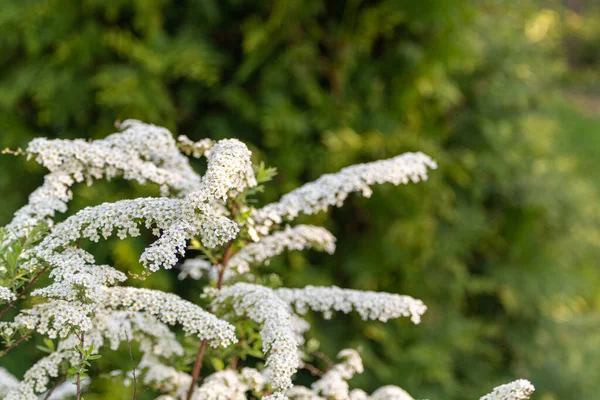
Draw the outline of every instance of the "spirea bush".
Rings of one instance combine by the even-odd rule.
[[[303,316],[310,310],[331,319],[337,313],[358,313],[364,320],[385,321],[406,317],[418,325],[427,309],[423,301],[404,295],[328,287],[288,288],[256,267],[284,251],[311,249],[334,253],[335,237],[322,226],[288,225],[301,214],[315,214],[340,205],[353,192],[369,198],[373,184],[408,184],[427,180],[428,169],[436,169],[436,163],[424,153],[406,153],[390,159],[347,167],[289,192],[278,201],[258,208],[255,197],[275,174],[275,169],[252,164],[250,149],[237,139],[191,141],[183,135],[176,140],[167,129],[132,120],[120,123],[121,131],[98,141],[36,139],[24,150],[15,152],[34,159],[49,171],[43,182],[0,234],[0,277],[0,336],[3,345],[0,356],[20,351],[20,344],[36,335],[46,344],[39,347],[39,358],[20,380],[0,367],[0,398],[7,400],[52,399],[75,397],[80,400],[94,374],[93,361],[110,351],[123,351],[122,343],[128,343],[132,365],[114,365],[113,379],[120,377],[133,384],[132,399],[139,388],[155,390],[159,399],[353,399],[414,399],[398,386],[385,386],[370,394],[350,387],[348,380],[364,371],[360,353],[353,349],[339,349],[338,360],[323,371],[306,361],[313,344],[306,336],[310,326]],[[138,258],[146,271],[130,276],[140,279],[160,269],[179,269],[178,278],[210,283],[190,302],[172,293],[123,285],[128,275],[109,265],[96,265],[94,256],[84,249],[85,244],[117,236],[120,240],[147,232],[156,238]],[[85,208],[61,222],[54,222],[57,213],[65,213],[72,196],[71,187],[80,181],[92,185],[95,180],[117,178],[158,185],[162,197],[129,199]],[[534,388],[528,381],[519,380],[499,387],[480,399],[528,399]],[[210,376],[201,374],[208,347],[225,349],[220,365]],[[293,385],[297,370],[307,369],[316,377],[310,386]],[[201,177],[191,166],[189,158],[206,158],[207,169]],[[181,365],[182,356],[192,350],[196,355],[194,365]],[[131,342],[136,342],[142,357],[136,366],[131,351]],[[36,299],[30,308],[21,306],[24,295]],[[39,286],[38,278],[48,273],[50,284]],[[186,251],[191,248],[198,256],[186,258]]]

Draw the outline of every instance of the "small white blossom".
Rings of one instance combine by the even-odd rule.
[[[262,325],[260,332],[263,343],[263,351],[267,356],[266,364],[268,380],[276,391],[284,391],[292,386],[291,377],[296,371],[300,361],[298,354],[298,344],[296,339],[289,306],[280,299],[271,289],[258,285],[243,283],[238,283],[228,287],[224,287],[213,301],[213,306],[218,309],[224,307],[228,301],[232,304],[234,313],[239,316],[244,315]]]
[[[144,311],[148,314],[154,316],[164,323],[171,325],[177,323],[181,325],[185,333],[197,335],[201,339],[207,339],[212,346],[227,346],[238,341],[235,335],[235,328],[230,324],[205,311],[193,303],[183,300],[176,295],[155,290],[136,288],[115,287],[105,289],[106,297],[101,303],[105,308],[116,309],[125,309],[133,312]]]
[[[187,158],[180,153],[171,134],[167,129],[133,120],[127,120],[121,124],[122,132],[107,136],[105,139],[92,141],[80,140],[49,140],[44,138],[34,139],[25,150],[29,156],[35,156],[36,161],[47,168],[51,172],[44,178],[44,184],[31,194],[28,205],[16,212],[13,220],[8,226],[10,230],[26,236],[27,231],[38,224],[41,220],[53,217],[56,212],[65,212],[67,203],[72,197],[70,187],[77,182],[87,181],[89,185],[95,180],[105,177],[109,179],[119,176],[129,180],[135,180],[142,184],[153,182],[161,186],[161,190],[170,188],[184,194],[198,189],[200,185],[200,178],[190,166]]]
[[[180,267],[181,271],[178,276],[178,279],[182,280],[189,277],[195,280],[199,280],[200,278],[208,273],[214,280],[216,277],[216,272],[217,266],[207,260],[200,258],[193,259],[187,259]]]
[[[406,391],[396,386],[388,385],[380,388],[375,391],[369,398],[369,400],[414,400],[412,396],[410,396]],[[352,393],[351,396],[352,399]]]
[[[211,149],[214,145],[214,141],[210,139],[204,139],[195,142],[190,139],[185,135],[180,135],[177,139],[179,148],[187,155],[191,155],[195,158],[199,158],[202,156],[208,157]]]
[[[354,310],[365,320],[369,319],[385,322],[391,318],[408,317],[416,324],[420,323],[421,316],[425,313],[427,308],[422,301],[408,296],[387,293],[346,289],[342,289],[334,286],[330,287],[320,287],[308,286],[301,289],[280,288],[275,293],[287,303],[294,306],[296,311],[301,314],[307,313],[308,309],[324,313],[326,318],[330,318],[332,310],[348,313]]]
[[[260,227],[260,234],[266,234],[273,223],[280,223],[285,219],[290,220],[296,218],[300,213],[311,214],[326,210],[331,206],[341,206],[349,194],[353,192],[359,192],[366,197],[370,197],[372,191],[370,186],[376,184],[391,183],[395,185],[418,181],[427,179],[427,168],[437,168],[436,164],[429,156],[420,153],[407,153],[390,159],[355,165],[344,168],[337,173],[324,175],[314,181],[304,185],[283,196],[280,200],[255,211],[253,218]]]
[[[325,398],[346,399],[349,397],[349,386],[346,381],[352,378],[355,374],[359,374],[363,372],[363,366],[361,357],[356,350],[350,349],[345,349],[338,354],[338,358],[342,360],[342,362],[333,366],[323,377],[312,385],[313,391]]]
[[[250,265],[262,263],[279,254],[287,250],[302,250],[310,248],[321,250],[331,254],[335,251],[335,237],[325,228],[307,225],[299,225],[292,227],[288,226],[283,230],[261,238],[258,242],[249,244],[243,248],[230,259],[227,267],[233,269],[240,273],[245,273],[250,269]]]
[[[0,286],[0,301],[9,302],[15,300],[16,297],[12,291],[6,287]]]
[[[8,392],[4,400],[38,400],[36,393],[41,393],[47,391],[51,378],[58,378],[62,362],[68,358],[67,352],[54,352],[43,358],[36,363],[26,372],[22,381]]]
[[[358,352],[352,349],[341,350],[337,357],[342,361],[335,365],[323,375],[320,379],[313,383],[310,389],[302,386],[295,386],[287,391],[286,394],[291,400],[414,400],[411,396],[402,389],[396,386],[385,386],[378,389],[370,396],[362,390],[358,389],[350,390],[347,381],[355,375],[363,372],[363,367],[362,360]]]
[[[527,380],[523,379],[519,379],[510,383],[496,387],[492,392],[480,398],[480,400],[528,400],[535,390],[534,386]]]
[[[4,368],[0,367],[0,398],[4,398],[9,391],[17,386],[19,382],[15,377]]]

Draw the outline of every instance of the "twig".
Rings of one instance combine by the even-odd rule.
[[[0,358],[4,357],[8,352],[17,346],[22,342],[30,338],[32,334],[30,333],[29,333],[20,338],[12,345],[7,348],[0,354]]]
[[[76,387],[77,385],[76,398],[77,400],[81,400],[81,375],[79,371],[79,368],[81,368],[81,362],[83,358],[83,354],[84,353],[80,352],[79,359],[80,359],[80,363],[76,377]],[[83,351],[84,343],[84,337],[85,333],[83,332],[82,332],[80,337],[81,347]]]
[[[128,342],[128,346],[130,357],[131,362],[133,369],[133,400],[136,400],[137,383],[136,376],[136,366],[134,361],[132,352],[131,348],[131,344],[126,330],[125,332],[126,338]]]
[[[187,393],[186,400],[191,400],[193,394],[200,375],[203,359],[205,352],[207,344],[207,340],[205,338],[201,343],[199,349],[193,368],[192,373],[192,380],[189,388]],[[228,263],[230,259],[234,253],[232,249],[233,242],[229,242],[225,249],[217,281],[217,290],[221,289],[223,283],[224,275]],[[209,311],[213,310],[211,308]]]
[[[239,360],[239,356],[235,356],[231,363],[231,369],[235,371],[237,369],[237,365]]]
[[[35,275],[33,279],[29,282],[17,296],[14,300],[7,305],[6,308],[1,311],[0,312],[0,318],[2,318],[14,305],[25,293],[37,280],[48,268],[48,265],[47,265]]]
[[[334,363],[328,356],[321,352],[313,352],[312,355],[326,362],[328,366],[328,369],[331,369],[334,365]]]
[[[305,362],[302,364],[302,368],[308,370],[313,376],[317,376],[322,377],[324,374],[325,373],[313,365]]]
[[[62,376],[60,380],[56,382],[50,390],[49,390],[44,398],[44,400],[48,400],[57,387],[64,383],[66,379],[66,376]]]

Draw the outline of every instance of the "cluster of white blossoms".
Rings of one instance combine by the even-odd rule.
[[[38,400],[36,393],[44,393],[48,388],[51,378],[59,378],[61,364],[69,358],[69,352],[63,351],[56,351],[36,362],[24,375],[23,380],[9,390],[3,400]]]
[[[214,346],[228,346],[237,342],[234,326],[227,322],[204,310],[198,306],[175,295],[155,290],[126,287],[105,288],[106,297],[102,302],[103,306],[110,309],[124,309],[136,312],[143,311],[169,325],[180,324],[186,334],[193,334],[202,339],[206,339]]]
[[[53,300],[48,302],[37,304],[31,308],[21,310],[12,322],[0,322],[0,334],[11,335],[18,330],[34,331],[53,339],[57,337],[68,337],[74,328],[83,331],[89,330],[92,325],[90,316],[95,306],[89,304],[85,304],[78,301],[72,302],[61,300]]]
[[[312,384],[310,388],[302,386],[295,386],[287,391],[286,394],[290,400],[326,400],[330,399],[343,400],[414,400],[409,394],[402,389],[396,386],[385,386],[378,389],[370,396],[361,389],[350,390],[347,380],[351,379],[356,374],[361,374],[364,370],[362,360],[358,352],[353,349],[346,349],[341,351],[337,357],[342,361],[332,367],[318,380]]]
[[[177,139],[179,148],[187,155],[195,158],[199,158],[203,156],[208,157],[211,149],[214,145],[214,141],[210,139],[202,139],[199,141],[193,141],[185,135],[180,135]]]
[[[112,134],[101,140],[90,141],[80,140],[49,140],[44,138],[34,139],[24,152],[50,171],[46,176],[43,185],[31,194],[28,205],[16,212],[13,221],[7,226],[11,231],[23,236],[42,219],[52,218],[56,212],[65,212],[72,195],[70,188],[74,183],[86,181],[89,185],[96,179],[122,177],[128,180],[135,180],[142,184],[150,182],[160,185],[164,195],[171,189],[185,194],[198,189],[200,185],[200,178],[191,167],[187,158],[180,153],[171,133],[167,129],[133,120],[128,120],[119,125],[123,132]]]
[[[364,370],[359,353],[353,350],[344,350],[338,355],[341,360],[309,387],[293,387],[292,380],[298,368],[307,367],[302,361],[309,324],[300,316],[312,309],[330,319],[333,312],[356,312],[364,319],[385,322],[392,318],[409,317],[417,325],[427,308],[422,301],[403,295],[327,287],[284,288],[272,289],[249,281],[263,282],[248,272],[253,264],[267,264],[271,258],[287,250],[313,249],[333,254],[336,238],[323,227],[303,225],[281,227],[282,222],[303,214],[313,214],[341,204],[354,191],[370,197],[372,185],[389,182],[397,185],[427,179],[427,168],[436,168],[435,161],[421,153],[407,153],[390,159],[348,167],[300,187],[261,209],[254,209],[245,201],[257,184],[248,147],[236,139],[193,141],[181,135],[176,142],[167,129],[129,119],[120,125],[122,131],[97,141],[35,139],[24,152],[49,170],[42,186],[32,193],[28,204],[17,212],[7,228],[13,240],[27,238],[43,220],[52,224],[56,212],[65,212],[72,195],[70,188],[76,183],[116,177],[160,185],[162,197],[126,200],[85,208],[53,227],[38,244],[37,239],[19,255],[20,267],[33,281],[48,269],[53,282],[30,293],[38,299],[30,309],[19,309],[12,321],[0,322],[0,337],[6,341],[5,353],[34,333],[57,340],[56,349],[33,365],[20,382],[0,367],[0,400],[35,400],[66,375],[65,365],[76,366],[83,347],[93,354],[109,350],[117,351],[123,342],[137,342],[143,358],[137,367],[141,383],[162,393],[161,400],[240,400],[260,397],[271,400],[413,400],[402,388],[386,385],[370,395],[359,389],[350,390],[347,380]],[[202,256],[183,262],[180,280],[188,276],[197,279],[207,273],[217,283],[204,291],[212,306],[208,311],[191,302],[162,291],[119,286],[127,280],[126,275],[109,265],[96,265],[93,255],[81,248],[82,239],[95,241],[115,235],[121,239],[138,236],[145,227],[157,238],[139,257],[148,272],[173,268],[185,254],[188,240],[199,240]],[[258,326],[265,363],[259,370],[231,362],[235,369],[223,369],[199,380],[197,367],[191,375],[174,367],[173,360],[187,354],[180,338],[170,327],[178,324],[185,335],[195,336],[200,342],[196,366],[201,366],[206,346],[227,347],[237,342],[235,323],[252,319]],[[481,400],[525,400],[534,390],[529,382],[522,380],[498,387]],[[29,286],[11,278],[0,268],[0,294],[0,302],[11,302],[21,297]],[[207,172],[201,177],[191,167],[187,156],[207,158]],[[73,393],[73,383],[59,385],[52,397]],[[232,276],[241,282],[222,287]],[[248,243],[239,232],[247,232],[254,242]],[[257,329],[251,323],[241,329]]]
[[[311,310],[324,313],[326,318],[330,318],[333,311],[348,313],[354,310],[365,320],[369,319],[385,322],[391,318],[408,317],[416,324],[420,323],[421,317],[425,312],[427,308],[423,302],[408,296],[380,292],[362,291],[347,289],[342,289],[334,286],[330,287],[320,287],[308,286],[300,289],[282,288],[275,290],[277,295],[287,303],[294,306],[297,313],[304,314],[310,309]]]
[[[0,301],[8,302],[13,301],[16,297],[13,292],[9,289],[5,287],[0,286]]]
[[[229,261],[228,267],[242,274],[248,272],[252,264],[258,264],[266,262],[275,256],[287,250],[302,250],[311,248],[324,251],[332,255],[335,250],[335,237],[327,230],[321,227],[306,225],[298,225],[293,227],[287,226],[284,230],[276,232],[268,236],[261,237],[258,242],[249,244],[236,253]]]
[[[272,203],[254,212],[253,219],[260,226],[256,229],[262,234],[266,234],[273,223],[278,224],[286,219],[290,220],[296,218],[300,213],[313,214],[326,210],[331,206],[341,206],[349,194],[355,192],[359,192],[364,196],[369,198],[372,193],[371,186],[375,184],[391,183],[395,185],[404,184],[426,180],[428,168],[437,168],[437,164],[428,156],[422,153],[406,153],[390,159],[346,167],[337,173],[323,175],[315,181],[304,185],[283,196],[278,202]]]
[[[528,400],[533,393],[535,388],[528,380],[520,379],[509,383],[496,387],[492,392],[480,398],[480,400]]]
[[[19,382],[16,378],[5,369],[0,366],[0,398],[4,398],[10,390],[17,386]]]
[[[236,316],[245,316],[262,325],[260,332],[262,340],[262,350],[267,356],[266,365],[268,381],[276,391],[284,391],[292,386],[292,376],[297,370],[300,360],[298,353],[298,344],[296,339],[289,306],[276,296],[272,289],[258,285],[245,283],[239,283],[222,289],[212,303],[216,309],[223,309],[226,304],[230,303]]]
[[[206,377],[200,386],[196,388],[191,400],[246,400],[248,391],[256,393],[262,392],[266,385],[265,377],[257,369],[245,367],[238,371],[229,369],[216,372]],[[146,386],[159,388],[168,394],[161,396],[156,400],[185,400],[191,381],[191,376],[172,367],[162,363],[155,357],[149,354],[144,356],[138,367],[144,372],[143,379]]]
[[[329,231],[322,227],[307,225],[299,225],[292,227],[288,226],[283,230],[258,238],[257,242],[251,243],[242,248],[229,259],[224,277],[225,281],[239,274],[246,274],[252,265],[264,263],[268,264],[270,259],[288,250],[302,250],[309,249],[322,250],[332,255],[335,250],[335,238]],[[201,258],[187,259],[181,266],[180,280],[189,277],[197,280],[207,274],[214,280],[216,276],[216,271],[221,267]]]
[[[50,274],[53,281],[50,285],[33,291],[32,294],[48,298],[60,299],[69,301],[80,300],[100,301],[104,295],[104,286],[112,286],[118,283],[124,282],[127,278],[125,274],[107,265],[94,265],[94,257],[83,249],[69,247],[60,253],[54,253],[48,257],[47,262],[54,267]]]

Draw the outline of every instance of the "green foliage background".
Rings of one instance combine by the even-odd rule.
[[[192,139],[236,137],[251,144],[255,157],[280,170],[264,201],[270,201],[302,183],[350,164],[385,158],[406,151],[422,150],[440,161],[428,182],[404,187],[380,186],[371,199],[352,198],[344,208],[304,220],[323,223],[340,239],[335,256],[291,253],[262,269],[280,273],[286,286],[320,284],[409,294],[423,300],[430,309],[419,327],[402,320],[384,325],[341,315],[325,323],[313,317],[313,332],[330,358],[344,347],[360,347],[368,370],[352,382],[368,391],[384,384],[399,384],[417,398],[451,400],[478,398],[495,385],[523,376],[537,385],[536,399],[596,399],[600,388],[600,302],[598,177],[598,120],[575,109],[559,85],[597,81],[592,68],[586,67],[586,78],[575,79],[561,49],[565,36],[583,45],[575,49],[596,65],[600,51],[592,45],[600,30],[552,2],[487,0],[375,1],[274,0],[268,1],[75,0],[7,0],[0,5],[0,146],[17,148],[36,136],[101,138],[114,131],[114,121],[133,117],[165,126]],[[44,170],[17,157],[0,158],[1,222],[6,223],[40,182]],[[77,189],[70,212],[104,201],[156,193],[156,189],[118,182]],[[144,245],[143,240],[111,241],[96,247],[97,258],[130,270]],[[127,284],[173,290],[194,301],[198,292],[193,283],[179,283],[173,270]],[[130,398],[118,385],[104,379],[85,399]],[[99,369],[127,368],[128,355],[102,358]],[[21,356],[1,360],[10,370],[21,374],[30,361]],[[310,379],[303,371],[298,379]]]

